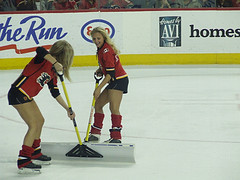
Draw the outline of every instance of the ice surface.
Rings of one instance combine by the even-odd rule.
[[[18,175],[16,161],[27,127],[14,108],[8,105],[7,94],[11,84],[19,75],[22,70],[0,70],[0,143],[0,180],[46,180],[65,180],[74,179],[89,180],[93,179],[106,180],[206,180],[240,180],[240,174],[240,67],[232,65],[184,66],[129,66],[125,67],[130,79],[129,93],[122,98],[121,113],[123,117],[123,129],[122,133],[124,143],[135,143],[135,164],[115,163],[97,163],[87,162],[53,161],[50,166],[44,166],[40,175]],[[42,142],[78,142],[72,123],[68,118],[65,112],[51,96],[47,85],[35,99],[45,119],[45,123],[42,135]],[[93,76],[96,67],[71,68],[72,83],[65,82],[73,109],[77,115],[76,119],[82,140],[84,138],[87,126],[91,105],[93,89],[95,86]],[[106,105],[104,126],[102,140],[109,139],[110,113]]]

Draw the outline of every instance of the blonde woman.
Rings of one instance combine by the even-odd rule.
[[[9,105],[12,105],[18,112],[21,117],[25,122],[28,126],[28,130],[24,138],[23,144],[18,156],[17,165],[20,173],[39,173],[41,168],[41,164],[50,164],[51,159],[52,158],[42,154],[40,146],[41,139],[40,139],[42,128],[44,123],[44,119],[33,97],[37,95],[41,90],[46,83],[51,93],[51,94],[56,100],[67,112],[69,118],[72,119],[75,117],[75,113],[71,114],[67,105],[61,96],[58,89],[57,84],[57,75],[54,68],[58,71],[63,71],[66,78],[70,80],[69,74],[69,70],[72,64],[73,60],[74,52],[72,47],[66,40],[61,40],[54,43],[51,48],[49,52],[41,46],[36,49],[36,56],[29,62],[15,82],[12,84],[10,89],[8,93],[8,97]]]
[[[129,80],[128,81],[128,76],[122,66],[118,55],[119,51],[114,44],[107,33],[104,29],[100,27],[95,27],[91,32],[92,40],[97,47],[97,54],[98,58],[99,68],[95,73],[100,76],[104,74],[104,78],[97,88],[95,90],[93,94],[96,100],[95,107],[94,122],[91,128],[91,133],[89,137],[89,142],[98,142],[100,138],[101,132],[103,125],[104,114],[103,109],[104,106],[109,103],[110,110],[111,114],[112,127],[110,130],[110,139],[104,142],[109,143],[121,143],[122,117],[119,110],[123,94],[127,93]],[[108,84],[106,88],[102,91],[100,90],[107,84]]]

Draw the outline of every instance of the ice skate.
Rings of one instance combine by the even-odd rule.
[[[119,127],[114,127],[111,129],[109,129],[110,133],[110,139],[103,142],[106,143],[121,143],[121,131],[122,129],[120,124]],[[121,116],[113,115],[112,116],[112,120],[113,118],[113,117],[117,116],[120,120]]]
[[[104,143],[121,143],[121,140],[119,139],[115,139],[111,138],[108,140],[104,141]]]
[[[40,143],[41,143],[41,139],[36,139],[36,141],[35,139],[32,147],[34,148],[34,152],[32,154],[31,158],[34,163],[38,165],[47,165],[51,164],[51,157],[49,157],[45,155],[44,156],[41,152],[41,148]]]
[[[90,134],[87,142],[96,143],[98,143],[100,140],[100,134]],[[85,140],[85,142],[86,142],[86,141]]]
[[[39,174],[41,173],[40,169],[41,171],[41,165],[37,165],[31,162],[29,164],[20,168],[18,168],[18,173],[21,174]]]
[[[33,162],[38,165],[47,165],[51,164],[51,157],[49,157],[45,155],[42,155],[37,158],[31,160],[33,161]]]
[[[21,174],[36,174],[40,173],[41,165],[34,164],[31,160],[31,154],[33,154],[34,150],[33,148],[25,145],[23,145],[22,148],[22,150],[20,150],[17,162],[18,169],[18,173]]]

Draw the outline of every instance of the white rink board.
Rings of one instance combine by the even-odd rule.
[[[107,29],[120,50],[122,54],[146,54],[187,53],[238,53],[240,46],[240,17],[240,10],[226,10],[222,11],[208,10],[189,11],[153,11],[101,12],[86,12],[64,13],[13,14],[0,14],[0,24],[4,25],[0,29],[0,58],[31,57],[36,54],[33,52],[22,54],[17,54],[14,49],[7,50],[2,47],[12,45],[16,45],[18,49],[24,49],[33,48],[38,46],[49,45],[53,44],[56,40],[64,39],[68,41],[73,45],[75,52],[75,56],[88,55],[95,55],[96,50],[95,45],[88,41],[90,39],[89,33],[91,29],[97,26],[101,26]],[[159,17],[178,17],[180,20],[179,28],[181,41],[181,46],[175,47],[160,47],[159,43],[160,39],[160,28]],[[211,37],[207,34],[212,28],[222,32],[218,37]],[[169,32],[168,36],[175,31],[175,24]],[[198,38],[196,34],[200,34]]]

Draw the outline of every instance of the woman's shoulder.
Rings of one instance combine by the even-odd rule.
[[[109,44],[105,42],[105,43],[103,47],[103,51],[112,52],[114,52],[113,47]]]

